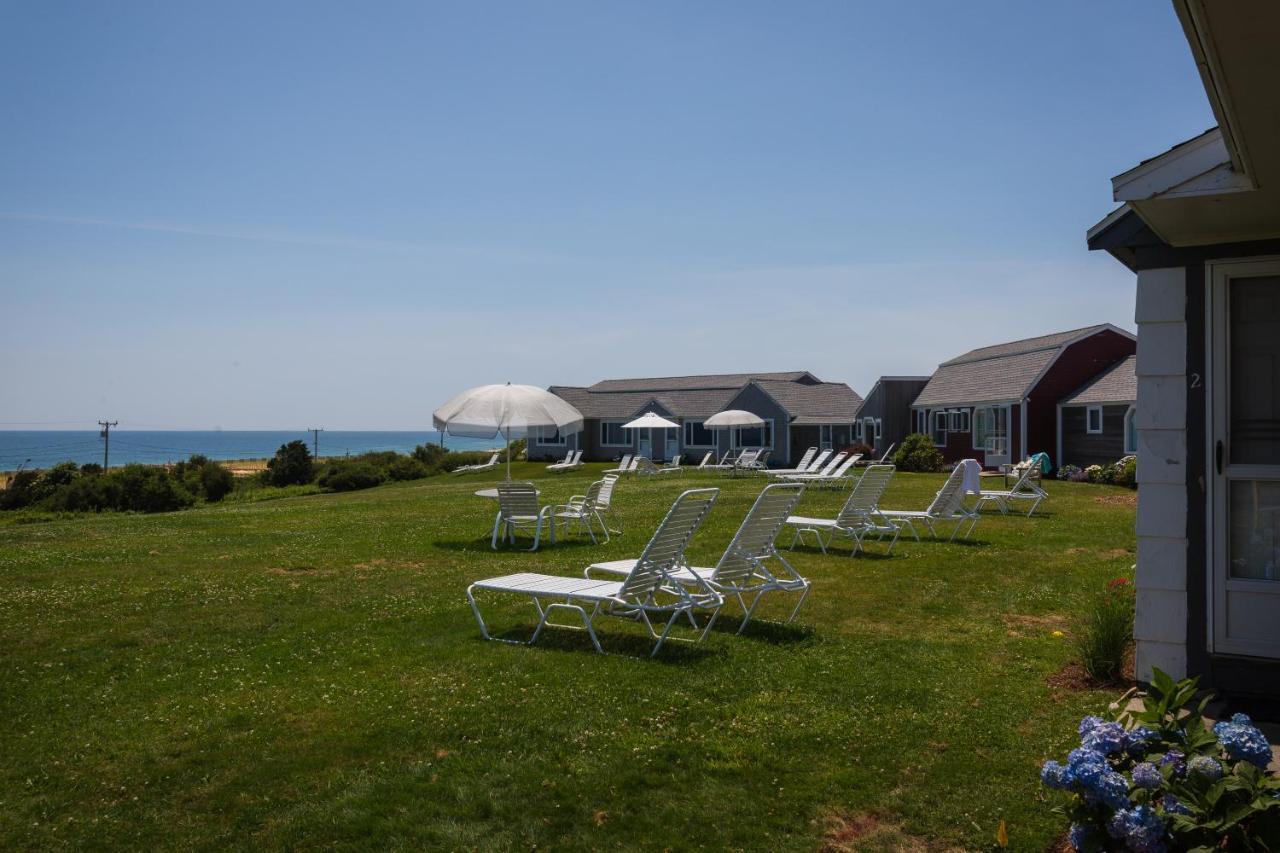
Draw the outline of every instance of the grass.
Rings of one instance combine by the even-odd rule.
[[[1064,828],[1037,783],[1037,764],[1068,749],[1078,717],[1115,697],[1101,692],[1058,693],[1045,682],[1071,658],[1068,640],[1055,636],[1082,599],[1132,564],[1134,512],[1122,489],[1055,482],[1038,518],[986,516],[969,544],[903,541],[891,559],[796,550],[793,561],[815,586],[795,625],[754,624],[740,637],[732,617],[701,646],[671,645],[654,661],[638,625],[603,619],[601,657],[581,632],[552,631],[533,649],[481,641],[462,593],[470,580],[521,570],[576,574],[589,561],[634,555],[680,489],[713,482],[724,493],[690,551],[703,565],[716,558],[762,484],[754,479],[626,480],[615,498],[625,533],[606,546],[567,542],[532,554],[487,548],[493,504],[470,494],[494,478],[481,474],[395,484],[363,492],[216,505],[173,514],[66,517],[0,527],[0,848],[65,847],[603,847],[816,849],[837,825],[840,849],[860,849],[854,826],[872,820],[925,849],[991,847],[999,820],[1007,820],[1011,849],[1044,850]],[[542,477],[540,465],[516,465],[514,476],[538,478],[546,502],[582,491],[600,465],[563,477]],[[902,474],[889,489],[886,506],[924,506],[941,477]],[[534,622],[528,604],[489,597],[486,612],[496,630],[528,631]],[[842,495],[813,493],[801,505],[805,513],[834,512]],[[787,612],[781,596],[761,609],[767,618]],[[867,844],[889,850],[878,830]]]

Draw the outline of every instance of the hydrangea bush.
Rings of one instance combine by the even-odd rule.
[[[1067,464],[1059,467],[1056,473],[1057,479],[1061,480],[1077,482],[1087,479],[1082,470],[1078,465]]]
[[[1065,762],[1049,761],[1042,766],[1041,781],[1048,787],[1071,795],[1068,804],[1061,808],[1072,820],[1068,838],[1076,851],[1132,851],[1138,853],[1217,850],[1280,851],[1280,779],[1265,770],[1271,758],[1270,743],[1246,715],[1238,714],[1207,729],[1202,713],[1211,696],[1194,704],[1198,678],[1176,682],[1156,668],[1142,711],[1122,713],[1115,722],[1094,716],[1084,717],[1079,726],[1080,746],[1069,753]]]

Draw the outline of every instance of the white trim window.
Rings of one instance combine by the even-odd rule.
[[[1091,405],[1086,408],[1086,434],[1099,434],[1103,433],[1103,408],[1099,405]]]
[[[774,436],[774,419],[765,419],[762,427],[733,427],[733,434],[734,446],[740,448],[753,448],[772,449]]]
[[[821,450],[830,450],[833,446],[833,426],[828,424],[819,426],[819,446]]]
[[[968,433],[970,430],[970,413],[968,409],[954,409],[948,411],[947,415],[948,419],[948,432]]]
[[[600,421],[600,447],[631,447],[633,443],[632,430],[622,428],[625,421]]]
[[[882,419],[876,418],[874,422],[874,437],[878,442],[882,437]]]
[[[993,413],[991,407],[976,407],[973,412],[972,448],[976,450],[985,450],[987,441],[992,429]]]
[[[947,436],[948,414],[945,410],[940,410],[932,412],[932,429],[930,435],[935,446],[945,446],[947,442]]]
[[[560,433],[558,429],[554,427],[536,427],[534,441],[538,446],[565,446],[568,442],[565,434]]]
[[[685,447],[696,448],[716,447],[715,431],[705,428],[703,421],[697,421],[685,420],[683,424],[683,443]]]
[[[1137,439],[1136,410],[1136,406],[1130,406],[1126,412],[1124,419],[1124,453],[1127,455],[1136,455],[1138,442]]]

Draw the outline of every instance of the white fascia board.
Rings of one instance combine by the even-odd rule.
[[[1113,178],[1113,199],[1118,202],[1144,201],[1160,196],[1224,165],[1231,165],[1231,157],[1219,128],[1214,129],[1186,142]]]

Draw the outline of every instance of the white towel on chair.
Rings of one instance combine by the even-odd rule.
[[[967,493],[977,493],[981,491],[981,485],[980,481],[981,467],[977,461],[971,458],[962,460],[960,464],[964,469],[962,485],[962,490]]]

